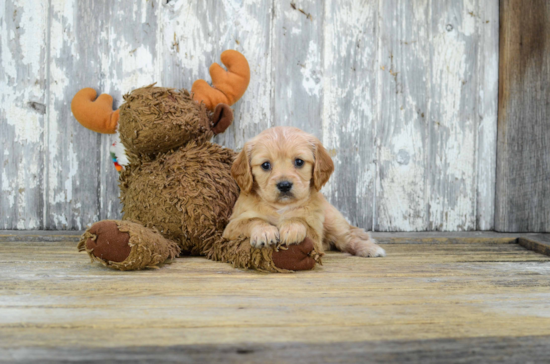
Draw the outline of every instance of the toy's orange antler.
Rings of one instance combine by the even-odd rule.
[[[224,70],[219,64],[215,63],[211,65],[210,70],[213,86],[212,88],[205,80],[198,80],[193,83],[192,89],[194,101],[203,102],[208,109],[213,110],[218,104],[223,103],[231,105],[240,99],[246,90],[250,79],[250,71],[248,63],[246,59],[240,52],[233,50],[226,50],[221,55],[221,60],[228,70]]]
[[[97,94],[95,90],[91,88],[84,88],[77,92],[71,103],[71,109],[74,116],[83,126],[91,130],[101,133],[112,134],[116,132],[116,129],[119,118],[119,110],[114,111],[112,110],[113,98],[107,94],[102,94],[94,101]]]

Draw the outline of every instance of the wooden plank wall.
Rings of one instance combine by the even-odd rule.
[[[252,78],[248,92],[236,107],[236,123],[216,141],[237,150],[248,138],[273,125],[293,125],[319,136],[334,157],[336,171],[324,192],[354,224],[379,231],[466,230],[487,230],[494,229],[498,62],[498,0],[388,0],[202,1],[180,0],[117,1],[99,0],[8,0],[0,9],[1,42],[0,93],[1,186],[0,203],[0,229],[81,229],[95,220],[119,217],[117,175],[107,155],[110,139],[82,128],[70,115],[70,99],[79,88],[90,86],[114,96],[117,107],[124,92],[154,82],[169,87],[189,87],[195,78],[209,78],[207,70],[225,48],[243,51],[251,64]]]
[[[550,232],[550,38],[550,4],[545,0],[531,1],[528,6],[519,0],[501,0],[500,59],[500,82],[498,122],[498,151],[496,195],[496,229],[500,231],[519,232],[527,231]]]

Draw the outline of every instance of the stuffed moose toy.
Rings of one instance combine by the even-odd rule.
[[[137,89],[124,96],[124,103],[117,111],[112,110],[113,98],[105,93],[96,98],[96,90],[89,88],[81,89],[74,97],[71,107],[75,118],[85,127],[96,132],[112,134],[117,133],[124,148],[126,166],[117,166],[120,172],[119,182],[123,216],[122,220],[105,220],[94,223],[83,235],[78,245],[79,251],[86,251],[92,259],[108,267],[121,270],[136,270],[155,267],[182,254],[203,255],[212,260],[230,263],[239,268],[251,268],[263,271],[276,272],[313,269],[316,263],[320,263],[320,256],[308,238],[299,244],[255,249],[245,237],[230,242],[221,237],[228,222],[240,189],[231,176],[231,168],[237,152],[209,142],[214,135],[224,132],[232,123],[233,113],[230,107],[244,94],[250,79],[249,65],[245,57],[237,51],[227,50],[221,54],[221,62],[227,67],[227,71],[215,62],[210,68],[213,87],[203,80],[194,81],[191,91],[149,86]]]

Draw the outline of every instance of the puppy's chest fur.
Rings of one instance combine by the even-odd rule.
[[[280,207],[276,207],[261,203],[262,207],[258,211],[266,221],[275,226],[279,226],[285,221],[292,220],[290,221],[302,222],[306,225],[308,232],[308,237],[321,242],[323,238],[323,226],[325,217],[322,200],[319,197],[317,192],[314,192],[307,201],[305,201]]]

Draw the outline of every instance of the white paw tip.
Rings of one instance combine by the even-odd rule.
[[[364,257],[385,257],[386,253],[384,249],[374,244],[354,253],[353,255]]]
[[[380,247],[379,246],[375,252],[375,255],[373,256],[378,257],[385,257],[386,255],[386,253],[384,249]]]

